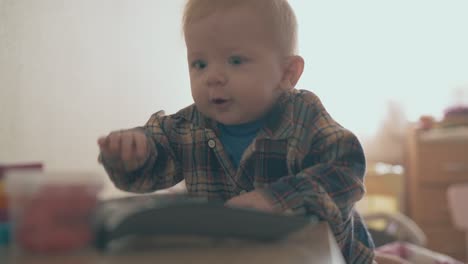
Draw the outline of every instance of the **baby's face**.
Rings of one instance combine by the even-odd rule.
[[[185,34],[190,75],[192,94],[195,103],[200,111],[207,116],[223,124],[241,124],[259,119],[271,108],[280,93],[280,82],[282,78],[282,63],[283,59],[277,47],[274,43],[274,32],[260,15],[249,7],[237,7],[230,10],[216,12],[187,26]]]

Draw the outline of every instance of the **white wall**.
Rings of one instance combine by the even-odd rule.
[[[389,1],[359,0],[348,1],[344,0],[289,0],[296,12],[299,21],[300,51],[306,59],[306,69],[299,85],[317,92],[334,117],[344,125],[363,136],[372,134],[379,124],[379,120],[386,114],[388,100],[398,101],[407,117],[416,121],[421,114],[430,114],[440,118],[444,108],[457,101],[457,90],[464,91],[465,102],[468,106],[468,0],[393,0]]]
[[[77,168],[96,169],[96,138],[113,129],[136,126],[144,123],[151,113],[163,108],[171,113],[191,102],[183,42],[179,27],[182,1],[171,1],[167,5],[160,1],[84,0],[76,1],[44,0],[38,1],[26,0],[0,1],[1,63],[0,77],[2,116],[0,161],[43,160],[49,168]]]
[[[66,0],[0,0],[0,162],[43,161],[49,170],[74,169],[94,171],[104,175],[103,171],[96,161],[98,150],[96,143],[97,137],[115,129],[142,125],[153,112],[163,108],[170,113],[191,103],[183,42],[179,24],[183,1],[125,0]]]
[[[171,113],[191,103],[184,45],[180,29],[180,19],[184,0],[0,0],[0,162],[27,161],[36,160],[43,161],[49,169],[85,169],[104,174],[96,161],[97,151],[96,138],[114,129],[142,125],[152,113],[160,109]],[[316,91],[334,116],[346,126],[360,134],[373,132],[385,110],[383,106],[390,97],[401,101],[412,119],[423,113],[438,114],[450,103],[452,90],[458,86],[468,84],[468,36],[466,32],[468,2],[459,0],[443,1],[404,0],[386,1],[361,0],[357,1],[331,1],[289,0],[297,12],[300,25],[300,50],[306,61],[306,68],[299,87]]]

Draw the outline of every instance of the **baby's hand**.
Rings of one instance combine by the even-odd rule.
[[[143,131],[139,129],[132,129],[128,130],[122,130],[111,132],[108,136],[99,138],[98,142],[103,160],[110,163],[123,165],[126,171],[131,171],[140,168],[148,158],[149,152],[148,141],[147,137]]]
[[[252,191],[232,198],[226,202],[226,206],[235,207],[249,208],[267,212],[272,212],[270,213],[276,212],[275,208],[272,202],[265,197],[261,192],[257,191]]]

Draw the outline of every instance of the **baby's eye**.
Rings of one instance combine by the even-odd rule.
[[[239,65],[243,64],[246,60],[246,59],[240,56],[231,56],[229,59],[229,63],[233,65]]]
[[[206,68],[207,64],[207,63],[201,60],[197,60],[193,62],[192,61],[191,67],[192,65],[192,68],[198,69],[202,69]]]

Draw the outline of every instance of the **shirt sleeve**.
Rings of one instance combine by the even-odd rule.
[[[363,181],[363,177],[365,170],[365,157],[361,146],[357,138],[350,132],[337,125],[324,129],[312,144],[303,161],[302,170],[297,174],[283,177],[266,188],[261,190],[275,205],[278,211],[290,211],[298,215],[316,215],[322,220],[328,222],[341,249],[350,248],[354,251],[369,252],[369,248],[360,241],[353,241],[353,226],[354,204],[362,198],[365,192]]]
[[[173,122],[169,117],[165,117],[163,110],[151,116],[145,126],[136,128],[141,130],[147,135],[149,156],[141,167],[132,171],[127,171],[123,166],[121,162],[113,162],[104,160],[101,154],[99,158],[114,185],[118,188],[125,191],[140,193],[150,192],[170,187],[183,180],[180,164],[172,147],[169,139],[167,135],[167,131]]]

